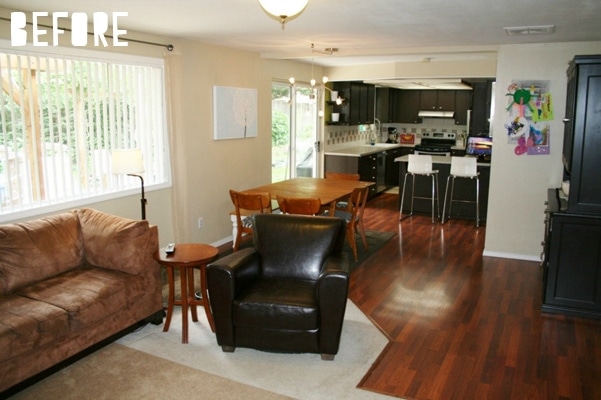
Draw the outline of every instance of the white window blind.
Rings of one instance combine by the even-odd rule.
[[[166,183],[168,179],[168,153],[165,126],[164,87],[164,71],[162,65],[150,65],[121,62],[111,62],[34,54],[13,54],[0,50],[0,69],[2,81],[0,96],[0,220],[20,212],[52,206],[69,206],[70,202],[80,200],[96,201],[139,186],[139,181],[128,176],[111,174],[111,149],[141,149],[145,167],[144,179],[147,186]]]

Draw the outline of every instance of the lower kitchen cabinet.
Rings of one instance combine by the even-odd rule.
[[[548,312],[559,313],[592,318],[601,319],[601,216],[570,213],[562,210],[561,201],[558,197],[558,189],[550,189],[549,194],[543,254],[543,299],[542,310]]]
[[[370,186],[369,199],[393,186],[387,178],[388,175],[387,170],[389,163],[388,155],[391,150],[383,150],[383,151],[358,157],[341,155],[325,155],[325,172],[334,172],[359,174],[362,181],[372,182],[375,184]]]

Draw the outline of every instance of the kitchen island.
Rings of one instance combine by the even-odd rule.
[[[391,143],[376,143],[373,145],[359,145],[346,147],[334,150],[329,150],[325,152],[325,172],[350,173],[359,174],[362,181],[367,181],[375,183],[370,187],[369,198],[370,198],[392,187],[398,186],[398,165],[394,160],[399,157],[413,152],[414,145],[399,144]]]
[[[490,162],[477,162],[477,169],[480,175],[480,221],[486,221],[490,176]],[[450,173],[451,157],[441,156],[432,156],[433,164],[434,169],[439,171],[439,185],[440,213],[442,214],[447,179]],[[454,200],[459,200],[474,201],[476,192],[475,187],[475,180],[458,178],[455,179],[454,194]],[[475,219],[475,203],[454,202],[452,208],[451,218],[471,219]],[[416,177],[415,186],[415,196],[424,197],[431,196],[431,180]],[[407,171],[408,159],[408,154],[395,159],[394,161],[399,164],[399,208],[403,191],[403,182],[404,176]],[[415,198],[413,209],[413,213],[431,215],[431,201],[429,200]],[[410,198],[412,181],[408,178],[405,203],[403,205],[403,213],[409,213],[411,206]],[[449,204],[447,204],[447,211],[449,208]]]

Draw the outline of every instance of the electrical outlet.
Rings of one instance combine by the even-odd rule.
[[[204,225],[204,221],[203,217],[199,217],[198,220],[198,229],[202,229]]]

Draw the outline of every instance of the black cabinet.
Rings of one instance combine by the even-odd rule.
[[[334,85],[334,90],[338,91],[340,96],[346,99],[339,111],[344,118],[343,122],[354,125],[370,124],[374,122],[375,112],[375,86],[361,82],[336,82]]]
[[[601,191],[598,186],[601,181],[601,89],[601,56],[577,56],[570,64],[568,71],[568,97],[566,103],[566,124],[564,128],[564,141],[563,156],[566,173],[565,178],[570,180],[570,190],[568,202],[568,210],[573,212],[601,214]]]
[[[375,107],[375,116],[383,123],[389,123],[396,122],[393,118],[391,105],[395,101],[393,100],[394,92],[399,89],[397,89],[380,87],[376,88]]]
[[[542,309],[547,312],[562,313],[585,317],[601,318],[601,215],[574,214],[563,209],[559,206],[562,202],[558,197],[559,189],[550,189],[545,228],[545,235],[543,259],[544,276],[543,297]]]
[[[358,172],[362,181],[367,181],[377,183],[370,186],[369,193],[369,199],[378,193],[378,184],[377,186],[378,176],[378,159],[377,154],[371,154],[369,155],[360,157],[358,164]]]
[[[476,136],[481,134],[490,132],[490,112],[492,96],[492,86],[493,80],[487,79],[489,80],[484,80],[471,82],[472,88],[472,108],[470,127],[468,134],[472,136]]]
[[[598,109],[601,102],[601,56],[576,56],[568,68],[568,83],[563,155],[565,178],[570,180],[569,194],[566,199],[561,189],[549,189],[542,259],[544,271],[543,310],[589,317],[601,318],[601,191],[597,188],[601,178],[601,161],[599,155],[601,144],[601,114]]]
[[[455,111],[455,99],[456,91],[452,90],[423,90],[421,93],[420,102],[420,106],[421,110],[438,111]]]
[[[391,105],[392,115],[394,122],[405,123],[421,123],[422,119],[418,116],[420,109],[421,90],[397,90],[393,95]]]
[[[394,161],[396,158],[413,153],[413,147],[401,147],[399,148],[395,148],[387,151],[386,162],[386,183],[387,187],[392,187],[399,186],[399,163]]]
[[[456,90],[455,93],[455,112],[454,117],[456,125],[467,125],[468,121],[468,111],[472,106],[472,94],[470,90]]]

